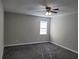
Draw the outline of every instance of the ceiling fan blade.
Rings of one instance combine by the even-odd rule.
[[[55,10],[59,10],[59,8],[55,8],[57,9],[52,9]]]
[[[37,11],[33,11],[36,12],[46,12],[46,10],[35,10]]]
[[[53,13],[57,13],[59,12],[51,11]]]

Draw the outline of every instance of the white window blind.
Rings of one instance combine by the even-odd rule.
[[[47,21],[40,21],[40,35],[46,35],[47,33]]]

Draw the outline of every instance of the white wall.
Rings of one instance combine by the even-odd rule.
[[[4,32],[3,27],[4,27],[3,22],[3,9],[2,5],[1,0],[0,1],[0,59],[2,59],[3,51],[3,32],[4,34],[3,30]]]
[[[72,50],[73,51],[78,51],[78,36],[77,38],[78,34],[77,28],[78,29],[77,27],[78,23],[78,18],[77,13],[67,13],[69,14],[65,14],[53,16],[53,18],[51,20],[51,30],[50,28],[51,32],[50,30],[51,35],[50,33],[51,37],[51,41],[57,44]]]
[[[49,41],[49,19],[46,18],[33,16],[20,14],[7,12],[5,14],[5,45],[9,45],[10,47],[10,45],[19,44],[24,44],[36,42],[44,42]],[[40,35],[40,21],[43,20],[47,20],[48,22],[48,34],[46,35]]]

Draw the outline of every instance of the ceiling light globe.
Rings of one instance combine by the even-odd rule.
[[[50,14],[47,12],[44,14],[47,16]]]
[[[50,11],[48,14],[49,16],[53,14],[51,13]]]
[[[53,14],[50,12],[46,12],[45,16],[46,15],[47,16],[51,16]]]

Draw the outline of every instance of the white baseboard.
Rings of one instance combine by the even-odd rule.
[[[51,43],[61,47],[70,51],[74,53],[78,54],[78,52],[69,48],[65,47],[62,45],[56,44],[58,43],[50,42]]]
[[[7,45],[9,44],[5,45],[4,46],[4,47],[15,46],[23,45],[34,44],[41,43],[50,42],[48,41],[42,41],[38,42],[34,42],[22,43],[15,44],[11,44]]]

